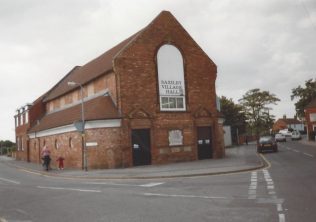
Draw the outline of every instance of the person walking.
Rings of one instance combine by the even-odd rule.
[[[58,162],[58,168],[59,170],[63,170],[64,168],[64,161],[65,159],[61,156],[59,156],[56,161]]]
[[[50,167],[49,168],[51,159],[50,156],[50,152],[49,148],[45,145],[43,148],[42,152],[41,153],[43,161],[44,161],[43,166],[45,167],[46,171],[48,171]]]

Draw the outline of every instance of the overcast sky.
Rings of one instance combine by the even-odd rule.
[[[250,89],[257,88],[270,91],[282,100],[277,106],[272,106],[274,115],[279,119],[284,113],[289,117],[293,116],[295,112],[293,103],[290,99],[291,89],[303,84],[306,80],[316,77],[316,0],[310,0],[126,0],[0,0],[0,79],[1,83],[0,92],[0,140],[9,139],[14,141],[14,115],[17,108],[35,100],[54,85],[76,65],[82,65],[93,59],[146,26],[163,10],[167,10],[171,12],[200,46],[218,66],[217,87],[217,94],[231,98],[236,102]]]

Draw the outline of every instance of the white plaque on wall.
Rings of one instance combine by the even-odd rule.
[[[182,145],[183,145],[183,138],[182,131],[180,130],[170,130],[169,133],[169,146]]]

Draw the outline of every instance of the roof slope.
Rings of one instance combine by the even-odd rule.
[[[287,119],[282,118],[284,119],[280,119],[277,121],[282,121],[288,125],[291,124],[300,124],[302,123],[298,120],[294,118],[285,118]]]
[[[74,90],[74,88],[78,88],[78,86],[71,87],[66,84],[70,81],[73,81],[82,84],[82,85],[89,82],[94,79],[108,72],[113,70],[113,64],[112,62],[116,55],[118,53],[131,41],[133,40],[137,33],[127,39],[123,41],[114,47],[93,60],[84,65],[80,67],[79,66],[71,71],[58,83],[53,87],[43,101],[46,102],[56,98],[70,91]]]
[[[71,124],[78,120],[81,120],[81,103],[69,108],[48,114],[43,117],[38,124],[33,127],[29,130],[30,133],[33,132],[44,130]],[[121,118],[119,113],[112,100],[110,96],[100,96],[91,100],[84,102],[84,108],[85,120],[95,120],[110,119],[114,119]]]
[[[150,29],[156,22],[160,21],[167,22],[171,20],[177,23],[183,30],[185,35],[187,35],[195,45],[196,47],[200,49],[203,54],[207,57],[212,64],[216,66],[215,64],[209,57],[194,40],[189,34],[177,20],[169,11],[163,11],[155,18],[144,28],[130,37],[120,43],[114,47],[88,63],[71,71],[58,83],[51,89],[45,98],[43,102],[47,102],[65,94],[80,86],[75,86],[71,87],[66,84],[70,81],[73,81],[82,84],[82,85],[87,83],[98,77],[111,71],[113,71],[113,62],[115,58],[121,55],[121,53],[125,51],[133,42],[137,41],[138,37],[142,35],[145,31]]]

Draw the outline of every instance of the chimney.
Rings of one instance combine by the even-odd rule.
[[[286,115],[284,113],[283,118],[284,119],[286,119]]]

